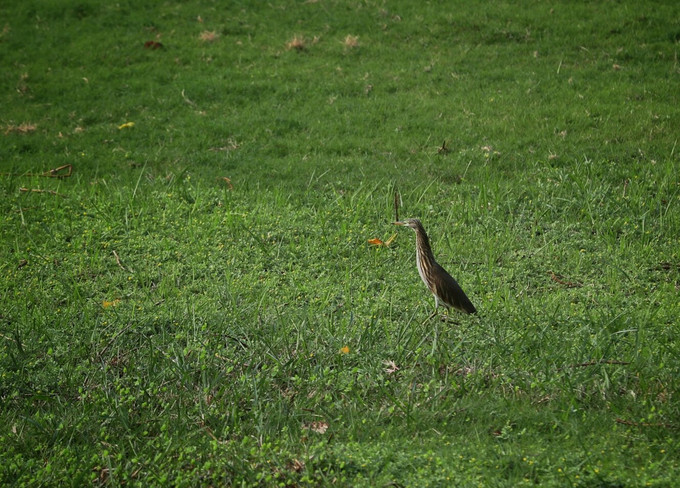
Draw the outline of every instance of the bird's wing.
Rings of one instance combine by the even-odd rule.
[[[437,264],[436,265],[439,269],[437,275],[441,279],[436,281],[435,286],[437,295],[441,298],[444,303],[460,311],[467,313],[475,313],[476,309],[455,279],[443,268]]]

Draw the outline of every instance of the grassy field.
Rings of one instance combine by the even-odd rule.
[[[680,478],[680,147],[680,6],[675,2],[474,2],[342,1],[120,2],[24,0],[0,8],[0,436],[0,485],[253,486],[563,486],[588,487],[675,486]],[[457,278],[480,312],[476,316],[426,321],[434,302],[416,274],[413,232],[393,226],[395,190],[402,196],[401,217],[420,217],[429,233],[437,259]],[[397,233],[389,246],[370,245],[368,239],[387,240]]]

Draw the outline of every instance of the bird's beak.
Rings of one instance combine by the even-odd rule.
[[[407,225],[405,223],[400,221],[393,222],[394,225],[397,225],[402,226]]]

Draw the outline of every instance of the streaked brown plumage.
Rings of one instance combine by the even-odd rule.
[[[435,261],[427,235],[419,219],[407,219],[394,224],[409,227],[416,232],[416,258],[419,274],[423,281],[433,294],[435,298],[435,312],[440,303],[447,308],[453,308],[464,313],[475,313],[476,309],[454,278],[442,267]]]

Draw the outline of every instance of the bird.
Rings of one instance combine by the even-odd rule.
[[[435,260],[427,234],[420,220],[412,218],[394,222],[394,224],[411,228],[416,232],[416,259],[419,275],[425,284],[433,294],[435,299],[435,311],[429,318],[434,317],[440,304],[446,307],[447,311],[452,308],[467,314],[474,314],[477,310],[455,279],[440,265]]]

